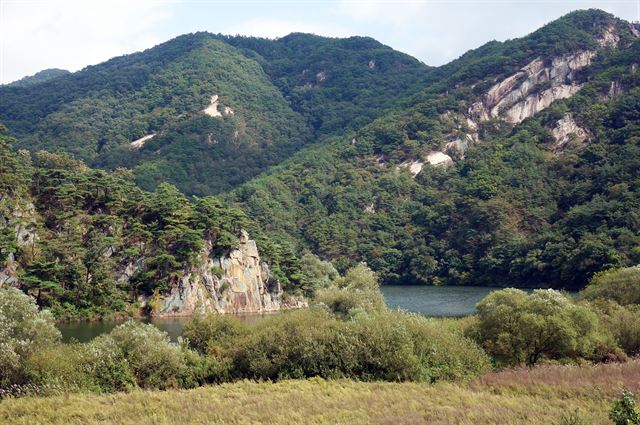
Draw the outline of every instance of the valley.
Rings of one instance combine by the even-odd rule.
[[[486,43],[441,66],[431,66],[367,36],[327,37],[298,32],[276,38],[194,32],[72,72],[53,67],[0,87],[0,423],[459,423],[640,424],[635,398],[639,391],[640,317],[640,25],[598,9],[571,11],[524,36]]]

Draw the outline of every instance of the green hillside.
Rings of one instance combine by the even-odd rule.
[[[420,89],[431,69],[410,56],[396,51],[368,37],[330,38],[307,34],[295,33],[276,40],[236,36],[217,36],[222,40],[243,50],[247,55],[256,59],[263,67],[274,83],[289,101],[292,108],[303,115],[316,135],[341,134],[348,130],[361,127],[393,106],[401,99]]]
[[[17,152],[10,148],[12,139],[0,134],[0,285],[17,286],[35,297],[40,306],[50,308],[58,318],[82,318],[108,315],[114,312],[138,315],[140,296],[153,299],[166,294],[184,272],[196,267],[202,260],[200,256],[206,244],[211,244],[210,255],[223,255],[238,247],[241,229],[249,230],[256,241],[264,262],[270,263],[272,275],[288,293],[299,293],[305,288],[310,289],[299,259],[285,246],[280,246],[261,234],[255,223],[239,209],[225,204],[215,197],[198,198],[190,201],[172,185],[162,182],[154,192],[144,192],[135,185],[131,172],[121,168],[112,173],[90,168],[66,154],[57,154],[40,151],[32,155],[24,150]]]
[[[69,74],[71,72],[61,69],[53,68],[51,69],[46,69],[38,72],[33,75],[24,77],[19,80],[11,82],[7,86],[19,87],[23,87],[28,86],[32,84],[38,84],[57,77]]]
[[[111,169],[124,166],[133,169],[137,183],[150,190],[163,181],[171,182],[189,194],[212,194],[231,189],[281,161],[326,133],[341,131],[346,124],[355,127],[380,113],[420,80],[427,68],[416,60],[369,39],[329,39],[313,36],[295,35],[279,40],[228,38],[205,33],[198,33],[179,37],[141,53],[120,57],[50,81],[18,87],[1,87],[0,119],[18,140],[17,147],[64,151],[95,166]],[[214,95],[218,105],[205,113]],[[254,51],[242,45],[256,47]]]
[[[581,287],[596,270],[640,262],[640,228],[635,218],[640,195],[638,184],[638,111],[640,75],[637,71],[640,43],[628,24],[598,10],[572,13],[524,38],[501,43],[490,43],[429,74],[438,81],[404,102],[402,106],[353,133],[337,137],[327,145],[309,148],[262,176],[234,191],[233,198],[262,223],[265,229],[283,239],[291,238],[342,268],[363,259],[389,283],[466,284]],[[552,66],[553,59],[585,51],[596,51],[590,65],[570,74],[572,86],[582,88],[571,98],[558,100],[538,114],[515,125],[501,115],[469,125],[472,107],[493,86],[538,57],[542,66]],[[570,142],[558,148],[552,130],[569,112],[588,140]],[[430,166],[425,158],[432,152],[449,153],[451,164]],[[532,95],[553,89],[549,80],[532,88]],[[417,160],[424,164],[415,179],[407,170]],[[615,33],[616,45],[600,44],[608,31]],[[455,147],[461,142],[470,145],[462,152]]]
[[[638,222],[635,217],[638,200],[637,173],[638,27],[598,10],[573,12],[522,38],[485,44],[444,66],[433,68],[364,36],[341,39],[295,33],[277,40],[199,33],[182,36],[140,53],[120,57],[75,73],[25,87],[0,87],[0,118],[16,138],[15,147],[67,152],[93,166],[114,170],[126,166],[143,189],[152,190],[166,180],[188,195],[218,194],[239,206],[274,239],[296,251],[309,250],[343,269],[364,260],[388,283],[451,284],[580,287],[598,270],[640,262]]]

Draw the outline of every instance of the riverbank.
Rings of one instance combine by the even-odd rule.
[[[424,423],[437,424],[560,424],[562,418],[576,417],[584,421],[572,423],[609,424],[608,413],[611,404],[623,387],[640,393],[640,359],[626,363],[576,367],[560,366],[543,366],[532,369],[512,369],[489,373],[469,383],[439,383],[434,385],[415,383],[365,383],[346,380],[328,381],[319,379],[282,381],[277,383],[244,381],[189,390],[155,391],[138,391],[106,395],[70,394],[40,398],[31,397],[0,401],[0,421],[4,424],[169,424],[173,423],[194,424],[212,423],[227,424],[256,423],[289,424],[293,423],[406,424]]]

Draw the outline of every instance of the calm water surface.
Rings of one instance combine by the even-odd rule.
[[[488,294],[500,288],[478,287],[461,287],[443,286],[439,287],[427,286],[383,286],[382,290],[387,304],[391,309],[399,308],[409,311],[436,317],[453,317],[474,314],[476,304]],[[58,323],[64,341],[70,341],[74,339],[80,342],[86,342],[103,333],[107,333],[122,322],[114,321],[103,321],[99,322]],[[148,321],[169,334],[172,340],[176,341],[181,334],[184,326],[190,318],[162,318]],[[244,315],[239,317],[248,322],[259,320],[269,315]]]
[[[382,291],[388,306],[393,309],[399,308],[405,310],[435,317],[457,317],[469,315],[475,313],[475,305],[490,293],[501,288],[487,287],[443,286],[382,286]]]

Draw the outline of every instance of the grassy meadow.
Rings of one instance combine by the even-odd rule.
[[[609,424],[608,413],[612,401],[624,387],[636,392],[640,391],[640,360],[625,363],[588,366],[541,366],[531,369],[509,369],[484,375],[468,383],[440,383],[433,385],[421,383],[358,382],[349,380],[288,380],[275,383],[246,381],[203,387],[191,390],[137,391],[104,395],[88,394],[65,394],[56,396],[9,399],[0,402],[0,422],[4,424],[214,424],[250,424],[259,423],[282,424],[423,424]]]

